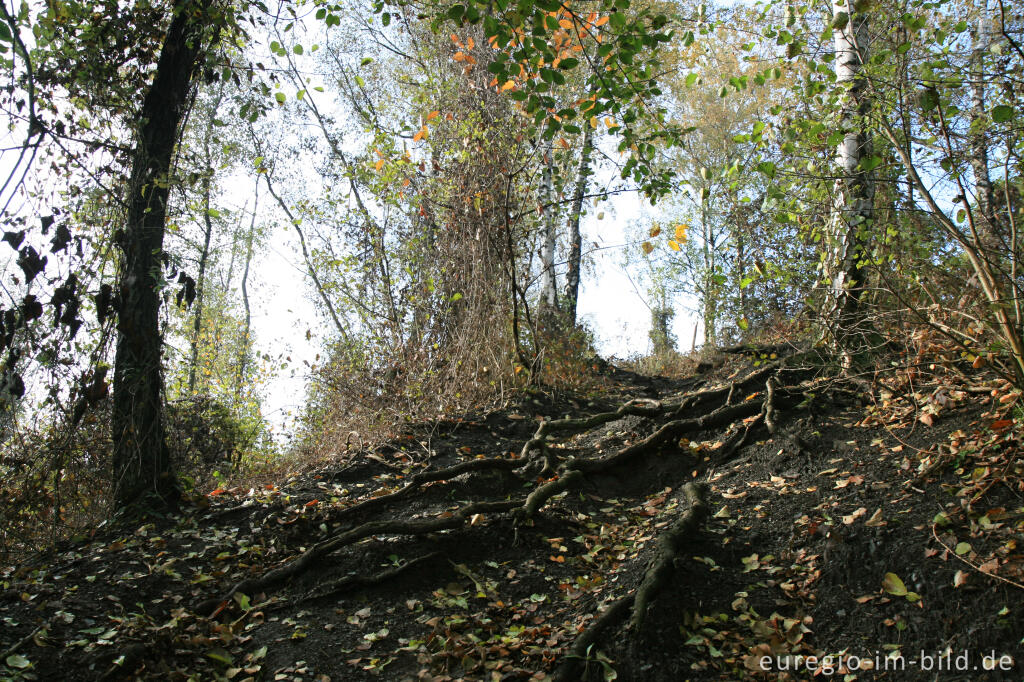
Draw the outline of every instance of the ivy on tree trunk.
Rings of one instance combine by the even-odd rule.
[[[128,189],[126,223],[116,238],[121,254],[116,354],[114,371],[112,428],[115,503],[121,509],[142,503],[173,507],[178,489],[165,438],[162,410],[161,336],[159,326],[160,290],[163,246],[172,160],[202,54],[202,34],[211,0],[179,0],[173,4],[173,17],[164,41],[151,86],[145,96],[139,116],[139,124]]]

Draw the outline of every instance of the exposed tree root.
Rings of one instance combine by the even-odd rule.
[[[447,481],[464,474],[488,471],[511,471],[524,466],[527,462],[519,459],[505,458],[491,458],[469,460],[444,469],[420,472],[411,477],[404,487],[393,493],[369,498],[336,512],[331,516],[331,520],[336,521],[380,508],[405,499],[428,483]]]
[[[674,562],[687,540],[693,536],[703,524],[709,513],[705,500],[706,486],[690,482],[683,487],[683,493],[690,507],[659,537],[657,550],[646,571],[640,586],[632,593],[617,600],[591,621],[590,625],[579,635],[563,658],[553,677],[556,682],[567,682],[587,679],[589,663],[594,659],[591,653],[603,633],[623,620],[629,617],[629,628],[636,633],[642,630],[648,609],[668,581],[674,569]]]
[[[432,552],[370,576],[357,575],[344,577],[327,585],[322,589],[313,592],[299,599],[300,603],[318,602],[342,593],[358,589],[373,587],[397,578],[410,570],[430,561],[440,556],[440,552]]]
[[[629,616],[636,595],[632,593],[614,602],[599,615],[593,619],[588,627],[578,636],[569,650],[563,657],[553,676],[554,682],[578,682],[587,678],[591,661],[591,650],[604,632]]]
[[[364,499],[330,514],[331,521],[348,520],[358,525],[344,527],[284,564],[236,584],[223,597],[204,602],[195,609],[200,614],[218,613],[230,603],[234,593],[257,594],[325,564],[323,560],[330,554],[370,538],[382,536],[419,536],[467,527],[481,514],[510,514],[517,522],[534,518],[553,498],[568,490],[581,487],[588,477],[655,453],[689,433],[726,428],[725,442],[714,455],[713,466],[729,461],[761,429],[779,438],[779,418],[784,406],[803,396],[799,388],[785,384],[807,378],[809,369],[784,367],[779,361],[758,369],[722,387],[692,391],[669,402],[631,399],[615,410],[586,417],[542,421],[521,450],[521,456],[470,460],[439,470],[418,472],[394,492]],[[578,682],[592,660],[591,649],[607,629],[628,618],[631,632],[641,631],[649,607],[671,574],[674,560],[687,538],[704,522],[708,513],[702,486],[687,484],[682,491],[690,506],[661,537],[639,589],[611,604],[578,636],[555,673],[554,680]],[[450,481],[460,476],[490,471],[508,472],[521,477],[542,462],[549,478],[525,496],[470,502],[458,508],[431,512],[425,518],[381,518],[385,510],[393,509],[437,483]],[[662,423],[645,437],[604,456],[581,454],[561,462],[547,446],[552,436],[582,433],[631,415]],[[350,576],[322,587],[303,597],[302,601],[327,599],[343,592],[381,584],[437,556],[430,554],[372,576]],[[501,487],[500,497],[508,495],[508,489]]]
[[[707,492],[704,486],[690,482],[683,487],[683,493],[690,507],[659,537],[656,552],[635,595],[635,600],[630,621],[630,628],[636,631],[642,630],[648,609],[656,596],[663,589],[674,569],[674,562],[687,540],[691,538],[702,525],[710,512],[705,499]]]

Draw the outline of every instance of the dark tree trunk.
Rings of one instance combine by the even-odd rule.
[[[117,241],[121,254],[116,356],[114,372],[112,427],[115,504],[120,508],[142,505],[174,506],[179,492],[165,438],[162,414],[161,340],[159,322],[162,252],[172,159],[200,59],[203,23],[211,0],[179,0],[173,4],[174,15],[162,48],[152,84],[143,101],[129,185],[126,223]]]
[[[581,277],[582,243],[580,227],[584,199],[587,191],[588,179],[591,174],[591,159],[593,147],[592,129],[588,124],[585,128],[580,165],[569,220],[569,242],[568,269],[566,277],[564,300],[565,306],[564,315],[567,324],[571,326],[576,324],[580,281]]]

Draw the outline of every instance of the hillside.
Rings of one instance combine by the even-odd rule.
[[[179,513],[147,525],[106,524],[89,539],[4,572],[0,602],[0,675],[6,679],[563,680],[805,679],[814,671],[847,679],[1020,679],[1024,661],[1020,533],[1024,517],[1018,398],[1001,379],[933,357],[914,368],[842,379],[824,373],[810,354],[780,347],[719,354],[683,378],[646,377],[612,366],[602,370],[601,389],[583,396],[536,391],[497,411],[409,427],[404,437],[370,451],[340,453],[331,464],[260,489],[215,490]]]

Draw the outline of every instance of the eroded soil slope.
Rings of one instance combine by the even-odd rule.
[[[335,464],[259,490],[220,490],[178,516],[140,526],[114,525],[36,565],[7,569],[0,598],[0,677],[38,679],[567,680],[806,679],[815,671],[850,679],[1024,679],[1021,532],[1023,525],[1021,434],[1013,420],[1016,396],[1001,380],[970,370],[901,370],[852,382],[829,376],[811,356],[770,349],[723,356],[683,381],[644,377],[609,368],[602,392],[584,396],[534,394],[503,410],[411,428],[405,437],[371,452],[347,453]]]

